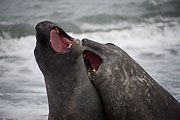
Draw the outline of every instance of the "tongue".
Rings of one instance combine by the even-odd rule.
[[[59,34],[59,31],[55,29],[53,29],[52,31],[51,29],[50,36],[50,40],[52,48],[57,52],[62,52],[66,51],[67,47],[68,49],[69,44],[73,44],[71,43],[73,42],[63,36]]]

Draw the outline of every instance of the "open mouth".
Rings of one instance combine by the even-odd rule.
[[[71,48],[74,40],[76,39],[72,38],[63,31],[62,29],[58,28],[53,28],[50,33],[50,41],[49,41],[51,46],[55,52],[65,52],[66,50]],[[86,67],[88,74],[89,75],[90,75],[98,70],[98,69],[102,63],[102,59],[96,54],[92,52],[88,51],[84,51],[83,54],[83,56]]]
[[[97,71],[99,67],[102,63],[102,60],[99,56],[92,52],[88,51],[84,51],[83,54],[83,56],[86,67],[88,74],[89,75],[93,74],[92,73]]]
[[[58,29],[60,28],[55,28],[51,30],[50,35],[50,43],[51,47],[55,50],[53,51],[59,52],[63,52],[67,50],[69,47],[70,49],[73,43],[73,38],[72,38],[65,33],[64,31],[60,30]]]

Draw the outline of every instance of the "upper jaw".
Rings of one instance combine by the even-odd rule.
[[[35,27],[36,31],[36,35],[37,43],[39,43],[39,44],[47,47],[48,45],[49,47],[50,35],[51,34],[49,34],[51,30],[53,27],[57,27],[55,24],[49,21],[45,21],[38,23]]]
[[[91,40],[85,39],[82,40],[83,51],[89,51],[94,53],[100,57],[102,59],[106,59],[104,51],[107,49],[106,46],[106,45],[96,42]]]

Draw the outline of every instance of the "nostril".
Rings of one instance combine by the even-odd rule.
[[[38,23],[35,27],[36,30],[40,28],[42,26],[39,24]]]
[[[82,40],[82,45],[85,46],[86,46],[87,39],[85,38],[83,39]]]
[[[86,42],[88,40],[85,38],[81,40],[84,42]]]

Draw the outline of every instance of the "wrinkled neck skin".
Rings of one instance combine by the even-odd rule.
[[[49,116],[48,120],[98,120],[100,119],[105,120],[106,118],[104,114],[105,113],[99,96],[95,88],[91,83],[87,75],[86,69],[84,63],[82,53],[82,46],[79,40],[73,42],[71,49],[64,52],[60,53],[55,52],[50,46],[48,42],[41,42],[44,40],[48,39],[50,31],[47,32],[42,30],[43,33],[39,30],[37,34],[37,41],[35,51],[34,50],[36,60],[38,64],[40,69],[44,75],[46,86],[48,98],[49,110]],[[48,31],[48,25],[47,29]]]
[[[110,120],[180,120],[180,105],[177,100],[175,100],[173,96],[168,93],[168,92],[152,79],[152,78],[145,70],[120,48],[112,44],[101,44],[85,39],[83,41],[84,49],[96,53],[101,58],[103,62],[97,71],[88,77],[92,81],[99,92],[103,102],[107,115]]]

